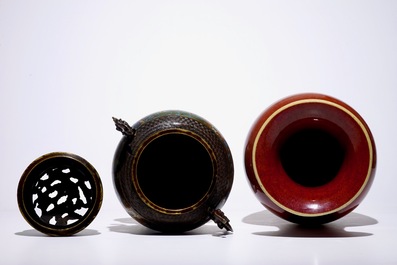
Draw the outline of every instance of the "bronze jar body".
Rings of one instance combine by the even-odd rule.
[[[143,225],[152,229],[167,233],[178,233],[194,229],[213,219],[219,227],[231,230],[229,221],[220,209],[224,205],[232,187],[234,171],[233,160],[229,147],[223,137],[209,122],[194,114],[182,111],[163,111],[147,116],[131,126],[123,120],[113,118],[116,125],[116,129],[122,132],[123,136],[115,152],[113,163],[113,179],[115,189],[120,201],[130,216]]]

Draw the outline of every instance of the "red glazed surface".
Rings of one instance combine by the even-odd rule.
[[[269,107],[266,111],[262,113],[253,126],[247,140],[245,155],[245,166],[248,179],[255,194],[261,203],[272,212],[285,219],[294,222],[304,224],[326,223],[337,219],[352,211],[363,199],[367,193],[373,181],[376,164],[376,152],[373,137],[366,123],[356,111],[346,104],[334,98],[319,94],[299,94],[284,99]],[[287,174],[280,160],[280,149],[284,142],[298,132],[308,129],[324,131],[338,141],[343,148],[345,155],[341,166],[337,174],[330,180],[320,185],[303,185],[292,178]]]

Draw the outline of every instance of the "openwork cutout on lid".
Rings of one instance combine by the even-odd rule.
[[[54,168],[47,171],[38,179],[32,190],[32,202],[36,213],[40,220],[50,225],[61,226],[68,226],[82,219],[87,215],[88,211],[94,205],[95,186],[92,179],[83,174],[77,170],[65,167],[63,168]]]
[[[65,153],[50,153],[39,158],[33,162],[25,171],[21,178],[18,189],[18,202],[21,213],[30,225],[42,232],[51,235],[70,235],[80,231],[90,224],[95,217],[99,210],[102,202],[102,185],[98,174],[94,168],[86,161],[77,155]]]

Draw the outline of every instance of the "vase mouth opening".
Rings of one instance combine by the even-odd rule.
[[[338,174],[345,160],[347,150],[345,145],[337,137],[327,130],[322,128],[309,128],[296,130],[283,140],[278,149],[279,160],[282,168],[288,177],[298,184],[307,187],[317,187],[325,185],[333,180]]]
[[[323,99],[303,99],[277,105],[264,113],[258,121],[250,139],[252,146],[249,150],[248,162],[252,161],[252,174],[257,187],[264,195],[263,204],[277,212],[287,212],[292,215],[303,217],[313,217],[328,216],[335,213],[346,212],[358,205],[365,195],[371,184],[376,160],[374,143],[371,135],[366,125],[360,116],[346,105],[337,101],[330,101]]]
[[[194,210],[208,197],[216,175],[214,162],[213,153],[207,144],[198,136],[189,131],[181,130],[175,130],[162,132],[152,137],[144,144],[139,153],[136,165],[136,175],[134,180],[138,186],[139,196],[151,207],[158,211],[171,214],[184,212]]]

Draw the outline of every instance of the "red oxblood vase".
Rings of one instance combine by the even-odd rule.
[[[339,100],[329,96],[313,94],[300,94],[288,97],[272,105],[259,116],[248,135],[245,153],[245,166],[248,179],[257,198],[268,210],[282,218],[295,223],[312,225],[330,222],[345,216],[359,205],[366,195],[373,181],[376,165],[376,153],[374,140],[369,128],[361,116],[352,108]]]

